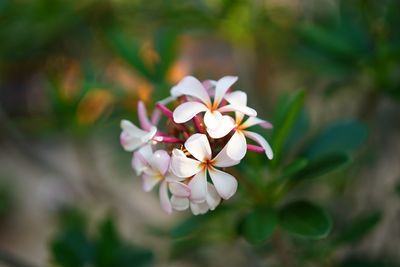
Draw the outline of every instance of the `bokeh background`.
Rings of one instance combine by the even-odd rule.
[[[189,0],[185,1],[101,0],[0,0],[0,266],[60,266],[64,267],[97,266],[112,267],[131,266],[399,266],[400,254],[400,2],[396,0]],[[251,181],[251,172],[242,171],[254,165],[274,171],[304,154],[311,158],[323,152],[339,149],[351,152],[351,161],[343,168],[320,179],[303,185],[288,195],[287,199],[303,196],[314,200],[331,214],[333,223],[332,233],[322,240],[294,240],[278,231],[262,245],[253,246],[233,230],[235,221],[228,216],[209,224],[183,212],[176,212],[171,216],[164,214],[159,205],[156,193],[142,193],[140,181],[130,168],[130,154],[123,151],[119,144],[119,122],[122,118],[136,121],[136,103],[142,99],[151,110],[155,101],[168,95],[170,88],[186,75],[193,75],[201,79],[218,79],[225,75],[238,75],[239,80],[234,88],[248,92],[250,106],[256,108],[261,117],[274,123],[276,127],[266,134],[277,150],[278,160],[268,164],[266,157],[250,157],[239,169]],[[245,192],[235,198],[246,197]],[[269,179],[267,173],[260,179]],[[281,111],[289,105],[289,111]]]

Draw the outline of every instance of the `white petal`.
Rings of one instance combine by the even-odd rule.
[[[272,159],[273,157],[273,153],[272,149],[264,137],[263,137],[257,133],[248,131],[243,131],[244,135],[258,143],[265,151],[265,153],[269,159]]]
[[[207,185],[208,191],[207,198],[206,196],[206,201],[208,205],[210,210],[214,210],[219,204],[221,200],[221,198],[215,188],[211,183],[208,183]]]
[[[246,115],[251,116],[257,116],[257,112],[253,109],[249,107],[245,106],[229,104],[230,105],[222,106],[217,110],[223,113],[224,112],[231,112],[235,111],[236,112],[240,112]]]
[[[171,203],[169,198],[168,193],[167,183],[165,181],[161,183],[159,190],[159,194],[160,202],[162,207],[166,213],[171,214],[172,212],[172,208]]]
[[[269,129],[273,127],[272,124],[264,120],[260,119],[256,117],[250,117],[242,124],[241,125],[241,129],[245,129],[255,125],[259,125],[264,128],[267,129]]]
[[[170,91],[173,96],[186,95],[198,98],[200,100],[205,104],[208,105],[211,103],[210,98],[202,84],[196,78],[191,76],[188,76],[184,78]]]
[[[224,199],[228,199],[233,196],[236,192],[238,184],[236,178],[231,175],[227,173],[226,173],[212,167],[209,170],[210,176],[215,188],[220,196]]]
[[[207,190],[207,186],[206,171],[204,170],[195,175],[191,180],[188,185],[191,191],[191,198],[190,196],[191,201],[198,203],[206,200]]]
[[[169,168],[170,161],[170,157],[168,153],[164,150],[159,150],[155,151],[151,158],[150,157],[149,163],[152,168],[157,171],[164,176],[167,172]]]
[[[185,177],[180,177],[176,176],[173,172],[172,174],[172,170],[168,172],[165,176],[166,181],[171,182],[178,182],[183,181],[187,178]]]
[[[157,176],[149,175],[145,173],[145,174],[142,175],[142,182],[143,190],[146,192],[148,192],[152,190],[156,184],[160,182],[161,178],[162,177]]]
[[[225,145],[225,146],[215,157],[212,161],[213,162],[213,166],[222,167],[228,167],[236,165],[240,163],[240,161],[238,160],[233,159],[227,155],[227,149],[228,145]]]
[[[189,200],[190,199],[186,198],[177,197],[173,195],[171,198],[171,202],[173,209],[180,211],[181,211],[185,210],[189,208]]]
[[[196,160],[188,158],[185,156],[178,156],[173,154],[171,160],[171,170],[176,176],[181,177],[189,177],[194,175],[198,173],[201,169],[200,162]]]
[[[232,85],[237,81],[238,77],[234,76],[226,76],[218,80],[215,91],[214,104],[216,106],[218,106],[222,100],[225,94]]]
[[[241,91],[234,91],[234,92],[226,94],[224,98],[231,104],[236,105],[243,106],[247,106],[247,95],[245,92]]]
[[[121,127],[123,130],[120,136],[120,140],[121,144],[126,151],[131,151],[135,150],[153,138],[157,131],[157,127],[152,127],[149,132],[145,131],[144,131],[136,126],[130,122],[126,120],[122,120],[121,123]]]
[[[207,159],[211,159],[211,153],[212,153],[210,145],[206,135],[197,133],[198,134],[194,134],[187,139],[184,145],[190,154],[198,160],[202,162],[206,161]]]
[[[171,194],[178,197],[186,197],[186,198],[190,196],[191,192],[190,188],[185,184],[180,182],[169,182],[168,184]]]
[[[142,174],[144,170],[148,167],[148,163],[141,154],[136,151],[133,156],[131,163],[133,169],[135,170],[136,174],[137,175],[138,175]]]
[[[188,121],[194,117],[196,115],[201,112],[207,111],[208,109],[204,104],[197,102],[185,102],[177,107],[173,112],[173,118],[176,123],[184,123]]]
[[[244,135],[241,131],[236,131],[234,135],[231,137],[226,146],[227,146],[226,152],[229,158],[231,158],[234,160],[241,161],[239,160],[243,159],[247,151],[247,146],[246,139]]]
[[[215,139],[221,138],[225,136],[235,127],[235,123],[233,119],[229,116],[225,115],[221,118],[220,122],[216,128],[214,129],[207,128],[207,131],[210,136],[211,137]]]
[[[191,210],[194,215],[206,214],[209,209],[208,205],[206,201],[205,201],[201,203],[198,203],[190,202],[190,206]]]
[[[216,111],[212,112],[208,110],[207,110],[204,116],[204,124],[205,124],[207,128],[214,129],[216,129],[222,118],[222,114],[220,112]]]

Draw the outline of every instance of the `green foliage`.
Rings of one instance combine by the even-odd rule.
[[[343,244],[343,245],[355,243],[359,241],[363,238],[375,228],[380,221],[382,216],[381,212],[375,212],[359,216],[353,219],[346,228],[342,230],[335,240],[336,244]]]
[[[291,234],[302,237],[307,238],[317,239],[326,237],[330,231],[332,227],[332,221],[330,217],[327,212],[320,207],[309,202],[305,201],[297,201],[288,204],[283,207],[279,210],[279,222],[281,227],[286,231]]]
[[[8,182],[7,182],[0,180],[0,219],[5,218],[9,213],[10,212],[14,202],[13,189]]]
[[[51,242],[51,249],[52,259],[59,267],[69,267],[92,266],[100,267],[117,266],[125,267],[136,266],[149,266],[153,259],[153,254],[148,250],[132,245],[121,238],[119,234],[112,218],[107,218],[101,222],[95,235],[91,234],[88,230],[88,223],[83,214],[76,210],[70,209],[63,212],[60,223],[60,232],[58,232]]]
[[[277,225],[277,221],[278,221],[276,213],[273,209],[260,208],[256,208],[245,217],[241,225],[241,231],[246,239],[250,242],[255,244],[260,243],[268,239],[273,233]]]
[[[319,156],[331,153],[340,152],[350,152],[355,150],[361,147],[361,145],[365,142],[368,135],[368,131],[367,127],[363,124],[357,121],[353,120],[348,120],[346,121],[339,121],[330,125],[322,131],[312,140],[304,153],[305,156],[310,159],[313,159]]]
[[[274,129],[271,140],[272,146],[274,153],[274,158],[271,162],[272,165],[275,165],[279,163],[283,150],[285,143],[300,112],[303,106],[304,98],[304,91],[300,90],[291,97],[285,96],[281,98],[277,105],[277,109],[274,115],[273,126],[274,124]]]

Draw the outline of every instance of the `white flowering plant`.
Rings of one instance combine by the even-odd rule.
[[[214,210],[223,200],[228,200],[236,193],[238,185],[237,178],[224,169],[237,165],[245,157],[247,152],[264,153],[267,159],[273,159],[273,152],[270,146],[263,136],[248,129],[254,126],[259,126],[266,129],[272,128],[272,124],[262,119],[258,118],[256,110],[247,106],[247,96],[245,92],[231,90],[238,78],[233,76],[225,76],[217,81],[209,80],[201,82],[193,76],[187,76],[171,89],[171,95],[167,98],[158,102],[152,115],[149,119],[143,102],[138,102],[139,127],[127,120],[121,120],[122,132],[120,138],[121,144],[126,151],[133,152],[132,166],[136,173],[142,177],[144,191],[150,191],[159,183],[159,196],[162,208],[166,213],[170,213],[174,210],[180,211],[190,209],[194,215],[203,214],[210,210]],[[163,126],[158,124],[163,114],[167,119]],[[249,145],[247,139],[254,143]]]

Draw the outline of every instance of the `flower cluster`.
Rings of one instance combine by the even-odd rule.
[[[226,167],[237,165],[244,157],[247,151],[265,153],[268,158],[272,160],[273,154],[268,142],[259,134],[248,130],[252,126],[258,125],[264,128],[273,128],[270,123],[258,118],[255,110],[247,106],[247,94],[241,91],[231,91],[231,86],[237,81],[237,77],[226,76],[217,81],[209,80],[202,82],[191,76],[187,76],[171,89],[171,96],[157,103],[156,108],[150,119],[143,103],[139,100],[138,107],[138,113],[140,128],[125,119],[121,121],[122,132],[120,138],[121,144],[126,151],[133,152],[132,166],[136,173],[142,177],[144,191],[151,191],[158,183],[160,201],[163,208],[168,214],[174,210],[185,210],[190,208],[194,215],[203,214],[209,210],[213,210],[218,206],[222,199],[227,200],[235,194],[238,184],[236,178],[225,171]],[[157,126],[162,114],[167,118],[163,132]],[[254,141],[257,145],[247,144],[247,139]],[[173,111],[166,106],[174,106]]]

